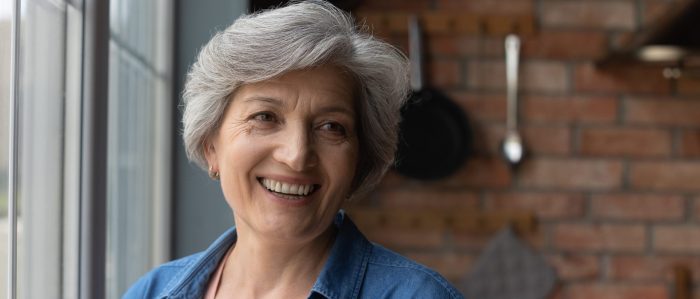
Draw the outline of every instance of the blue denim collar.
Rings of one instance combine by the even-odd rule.
[[[329,299],[336,299],[357,298],[359,294],[364,278],[372,248],[371,244],[359,231],[351,220],[345,216],[345,212],[341,210],[337,215],[334,222],[338,230],[330,255],[312,289],[312,293],[316,292],[324,296]]]
[[[334,219],[334,224],[338,230],[330,255],[312,288],[310,298],[315,298],[318,294],[329,299],[336,299],[357,298],[362,285],[372,248],[371,244],[359,231],[351,220],[346,215],[341,209]],[[230,246],[235,243],[237,236],[234,226],[221,235],[213,244],[196,259],[179,273],[164,290],[159,298],[199,298],[204,294],[208,285],[209,278]]]
[[[157,298],[199,298],[203,296],[208,286],[209,278],[216,269],[219,263],[231,245],[235,243],[237,239],[235,226],[233,226],[216,239],[199,257],[195,259],[178,274],[175,279],[171,280],[168,286],[166,286],[161,294]]]

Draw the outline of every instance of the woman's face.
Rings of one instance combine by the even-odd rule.
[[[235,93],[225,113],[219,131],[211,138],[206,150],[207,159],[214,171],[219,170],[223,193],[234,213],[239,233],[247,230],[255,234],[282,240],[307,240],[321,234],[329,225],[350,191],[358,157],[358,140],[351,80],[334,67],[326,66],[317,68],[290,72],[274,79],[242,86]]]

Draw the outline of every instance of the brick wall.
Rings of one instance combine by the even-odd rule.
[[[459,171],[449,178],[434,182],[421,182],[390,173],[376,192],[355,205],[390,211],[402,208],[464,209],[478,211],[533,211],[538,219],[537,231],[522,236],[557,269],[561,281],[554,298],[670,298],[673,294],[672,267],[679,263],[690,268],[695,282],[700,286],[700,79],[684,78],[674,82],[663,79],[659,69],[629,66],[601,70],[594,66],[594,60],[628,38],[632,32],[646,27],[678,1],[656,0],[396,0],[368,1],[355,11],[360,15],[370,13],[444,11],[492,15],[533,16],[537,26],[534,34],[523,38],[521,63],[521,129],[530,154],[518,172],[512,173],[498,156],[498,145],[504,133],[505,109],[505,68],[502,36],[471,34],[430,34],[426,36],[430,84],[442,89],[467,113],[476,136],[476,152]],[[456,283],[466,274],[491,235],[408,229],[364,227],[370,238],[436,269]],[[377,32],[381,36],[405,50],[407,35]],[[700,299],[700,287],[694,296]]]

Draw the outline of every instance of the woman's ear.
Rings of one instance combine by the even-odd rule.
[[[203,142],[204,155],[210,168],[212,168],[216,171],[218,171],[218,159],[217,157],[215,144],[213,142],[212,143],[210,137]]]
[[[218,161],[215,144],[207,140],[203,143],[204,153],[205,157],[207,161],[208,167],[207,171],[209,176],[214,180],[219,180],[220,176],[218,164]]]

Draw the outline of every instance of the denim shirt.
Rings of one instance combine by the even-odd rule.
[[[379,245],[371,243],[363,236],[345,213],[340,210],[334,221],[338,231],[328,259],[312,288],[308,299],[323,298],[331,299],[364,298],[464,298],[460,293],[436,272],[399,255]],[[205,251],[161,265],[145,275],[134,284],[122,298],[128,299],[135,298],[202,298],[206,291],[210,277],[227,251],[237,238],[235,226],[224,233]]]

